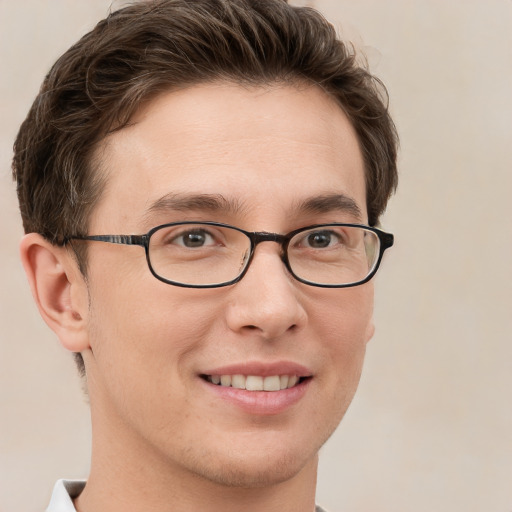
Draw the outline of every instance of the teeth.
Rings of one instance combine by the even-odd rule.
[[[278,391],[281,389],[280,386],[280,377],[278,376],[270,376],[265,378],[263,381],[263,390],[266,391]]]
[[[246,378],[246,382],[245,387],[247,390],[254,391],[259,391],[263,390],[263,385],[264,381],[263,377],[259,376],[247,376]]]
[[[238,374],[236,375],[215,375],[207,376],[207,380],[212,383],[226,387],[231,387],[239,389],[245,389],[251,391],[277,391],[286,389],[296,386],[300,379],[297,375],[278,375],[263,377],[250,375],[246,376]]]
[[[232,379],[230,375],[222,375],[220,378],[220,384],[223,386],[231,386],[231,383]],[[213,379],[212,380],[213,382]]]
[[[231,387],[233,387],[239,389],[246,389],[246,378],[242,375],[233,375],[231,381]]]

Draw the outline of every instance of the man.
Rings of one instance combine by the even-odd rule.
[[[359,65],[325,20],[312,9],[290,7],[281,0],[166,0],[137,3],[110,15],[55,63],[18,134],[13,165],[25,231],[21,246],[22,259],[39,311],[65,348],[74,353],[90,397],[93,432],[91,470],[87,483],[59,481],[48,511],[276,511],[313,512],[318,451],[339,424],[357,388],[367,341],[372,337],[373,276],[394,237],[375,228],[396,183],[396,133],[374,79]]]

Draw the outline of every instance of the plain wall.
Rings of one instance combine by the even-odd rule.
[[[512,511],[512,231],[510,226],[512,178],[512,0],[320,0],[307,2],[319,8],[337,28],[366,52],[372,69],[388,85],[393,113],[401,136],[401,184],[383,220],[384,228],[395,233],[396,242],[377,277],[375,337],[370,344],[360,389],[339,429],[322,450],[317,500],[332,512]],[[13,140],[47,70],[57,57],[108,12],[110,0],[25,0],[19,2],[0,0],[0,491],[0,512],[27,512],[45,509],[55,479],[86,477],[91,439],[88,410],[72,359],[39,317],[18,259],[18,243],[22,232],[10,170]]]

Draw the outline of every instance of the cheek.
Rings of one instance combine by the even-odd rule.
[[[189,382],[197,355],[203,351],[214,327],[216,312],[209,301],[192,299],[190,290],[183,291],[156,281],[146,286],[139,286],[134,294],[123,285],[91,295],[91,307],[90,328],[92,353],[91,364],[87,371],[96,377],[94,393],[90,390],[100,407],[117,410],[117,417],[125,424],[130,424],[136,430],[143,430],[140,417],[151,423],[157,429],[173,429],[181,420],[172,412],[178,410],[186,411],[191,398]]]
[[[322,330],[333,346],[345,350],[359,350],[360,346],[367,343],[373,333],[373,287],[370,282],[365,285],[337,290],[333,290],[337,295],[336,299],[332,297],[312,298],[311,307],[315,309],[316,328]]]
[[[331,371],[327,373],[336,390],[352,395],[357,386],[361,372],[367,343],[373,332],[373,288],[370,283],[358,287],[336,290],[339,300],[317,301],[317,323],[311,327],[318,332],[322,346],[324,350],[325,361]]]
[[[171,361],[177,361],[189,352],[199,350],[208,333],[213,327],[216,314],[215,308],[211,301],[188,297],[193,291],[182,292],[168,285],[159,283],[155,280],[150,286],[131,289],[126,286],[112,288],[112,292],[102,292],[91,297],[91,331],[93,348],[110,352],[111,357],[119,356],[122,351],[123,360],[129,359],[134,365],[143,366],[148,361],[169,365]]]
[[[159,282],[150,274],[148,269],[117,269],[118,273],[90,272],[90,303],[89,330],[93,369],[102,377],[106,389],[117,389],[121,393],[149,392],[155,387],[163,390],[178,385],[190,368],[190,362],[201,349],[215,325],[215,302],[207,292],[199,296],[196,290],[182,289]]]

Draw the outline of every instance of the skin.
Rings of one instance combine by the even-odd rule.
[[[238,284],[222,288],[197,290],[166,285],[151,276],[141,247],[89,242],[87,281],[79,272],[69,249],[52,246],[36,234],[26,235],[21,246],[22,257],[40,312],[68,350],[83,352],[86,367],[93,425],[93,450],[90,479],[76,506],[79,511],[199,510],[218,511],[313,511],[318,450],[337,427],[351,401],[359,381],[366,345],[373,333],[373,283],[346,289],[321,289],[301,284],[290,276],[279,257],[279,245],[268,241],[259,245],[249,271]],[[363,161],[355,132],[340,107],[317,87],[274,86],[256,89],[221,82],[163,94],[140,110],[130,126],[108,137],[98,150],[108,182],[90,221],[90,234],[142,234],[158,224],[183,220],[223,221],[250,231],[288,232],[299,227],[326,222],[367,222]],[[286,361],[304,365],[312,374],[305,396],[279,414],[252,414],[211,393],[199,375],[204,370],[247,361],[267,362]],[[220,194],[238,208],[147,208],[167,194]],[[358,206],[360,213],[342,208],[324,208],[325,212],[299,209],[299,202],[330,193],[344,194]]]

